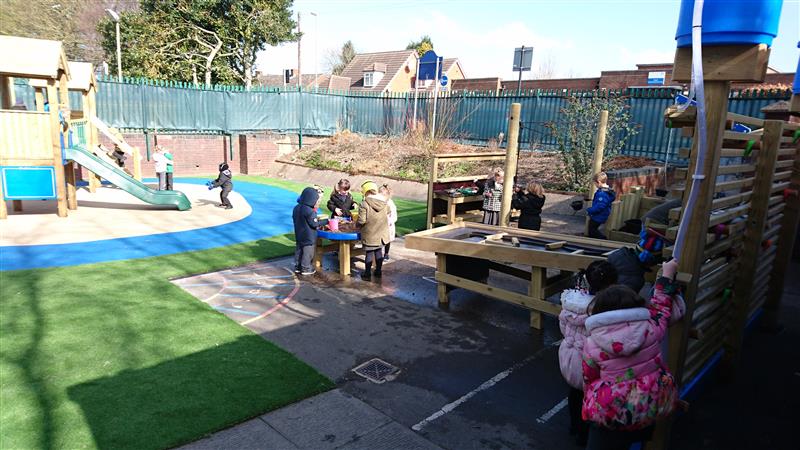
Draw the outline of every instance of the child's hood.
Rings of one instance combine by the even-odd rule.
[[[609,202],[613,202],[615,200],[616,196],[615,192],[609,187],[605,187],[601,189],[600,188],[600,192],[604,193],[608,196],[609,200]]]
[[[587,307],[593,298],[593,296],[584,290],[574,289],[568,289],[562,292],[561,299],[562,307],[571,312],[578,314],[586,314]]]
[[[315,188],[311,187],[306,187],[302,192],[300,196],[297,200],[298,203],[312,208],[315,206],[319,198],[319,193]]]
[[[380,212],[387,207],[387,199],[383,196],[379,194],[366,197],[364,201],[369,208],[376,212]]]
[[[615,310],[592,315],[585,321],[586,328],[594,342],[608,354],[627,356],[639,351],[645,343],[650,331],[650,312],[646,307]]]

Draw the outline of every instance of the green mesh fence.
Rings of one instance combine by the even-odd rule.
[[[184,83],[131,79],[120,82],[109,78],[99,81],[96,115],[111,126],[126,129],[190,133],[216,133],[233,134],[252,131],[265,131],[323,136],[329,136],[341,130],[370,135],[398,135],[410,129],[416,105],[417,120],[427,128],[432,117],[433,101],[430,95],[421,95],[415,100],[413,93],[380,95],[368,93],[258,88],[246,92],[242,87],[224,86],[196,88]],[[517,95],[516,91],[502,93],[486,92],[459,93],[437,99],[437,133],[464,142],[482,145],[506,132],[509,106],[516,101],[522,104],[520,148],[533,150],[554,148],[555,140],[546,124],[558,120],[566,98],[573,95],[590,96],[594,92],[561,90],[530,90]],[[689,140],[663,126],[663,110],[672,103],[676,90],[668,88],[644,89],[633,88],[617,94],[626,96],[633,122],[639,126],[639,132],[627,141],[623,154],[677,162],[677,148],[688,146]],[[761,118],[761,109],[775,101],[789,99],[790,91],[761,91],[732,92],[729,104],[730,111]],[[29,108],[33,108],[33,90],[22,80],[17,80],[16,93]],[[70,92],[70,104],[73,109],[81,109],[80,92]]]

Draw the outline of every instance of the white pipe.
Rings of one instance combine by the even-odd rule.
[[[692,90],[696,94],[697,112],[696,121],[698,132],[696,137],[697,141],[697,158],[694,173],[691,178],[689,196],[685,208],[685,213],[681,218],[674,247],[673,256],[676,260],[680,259],[686,231],[692,215],[701,184],[705,177],[703,172],[707,141],[707,130],[704,91],[704,85],[702,61],[702,24],[703,0],[695,0],[693,13],[692,34]]]

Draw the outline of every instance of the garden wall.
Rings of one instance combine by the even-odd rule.
[[[173,153],[176,176],[209,175],[218,173],[218,165],[222,162],[227,162],[234,173],[261,175],[268,173],[278,154],[277,142],[283,136],[270,134],[250,134],[234,135],[232,145],[233,158],[231,158],[229,143],[230,136],[218,135],[157,135],[149,134],[151,153],[156,143],[163,146]],[[139,148],[142,156],[142,172],[145,177],[155,176],[154,161],[147,159],[145,137],[144,133],[125,133],[124,138],[129,145]],[[108,148],[113,148],[113,142],[101,135],[101,143]],[[125,164],[130,168],[130,161]]]

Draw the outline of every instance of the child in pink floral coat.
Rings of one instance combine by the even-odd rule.
[[[677,288],[674,279],[678,263],[673,260],[663,265],[663,276],[656,283],[654,293],[648,304],[628,287],[619,285],[611,286],[596,295],[589,307],[590,315],[585,324],[589,335],[585,346],[582,366],[585,387],[582,417],[592,423],[587,449],[599,449],[628,448],[632,443],[649,439],[656,420],[672,413],[679,397],[675,381],[662,358],[661,345],[673,314],[680,314],[681,309],[672,307]]]

